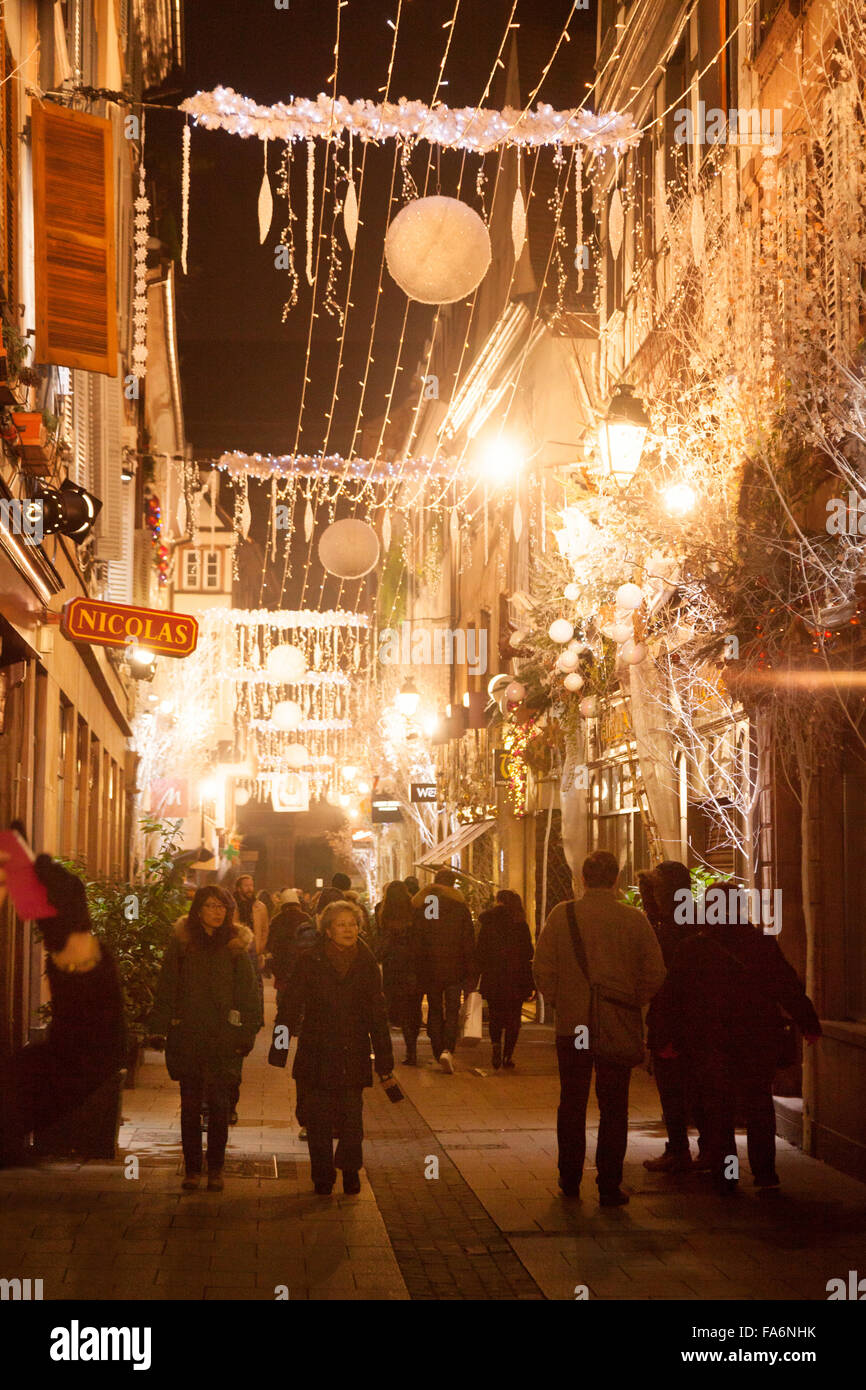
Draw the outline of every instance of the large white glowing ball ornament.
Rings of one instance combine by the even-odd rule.
[[[565,587],[564,594],[565,599],[572,602],[577,601],[580,595],[580,591],[579,586],[573,583],[570,583]]]
[[[266,659],[266,668],[269,674],[282,682],[290,683],[301,679],[305,673],[307,668],[305,655],[300,649],[290,644],[280,644],[270,650]]]
[[[272,713],[272,723],[278,728],[285,731],[291,731],[297,728],[302,718],[302,712],[300,706],[294,701],[281,701],[276,704]]]
[[[310,762],[310,757],[305,748],[299,744],[292,744],[286,750],[284,756],[284,760],[289,767],[296,770],[307,766]]]
[[[369,573],[377,564],[380,552],[379,539],[374,529],[367,523],[359,519],[345,518],[329,525],[319,540],[318,553],[320,562],[329,573],[344,579],[357,579]]]
[[[432,196],[414,200],[405,206],[390,223],[385,240],[385,258],[390,275],[410,299],[427,304],[444,304],[459,301],[474,291],[487,273],[491,260],[491,244],[487,227],[479,215],[465,203],[446,196]]]
[[[597,713],[597,700],[595,696],[588,696],[581,700],[578,706],[579,713],[584,719],[594,718]]]
[[[639,664],[645,660],[647,656],[647,646],[643,643],[630,640],[623,644],[620,650],[623,660],[630,665],[635,665]]]
[[[574,626],[566,619],[560,618],[553,621],[548,630],[548,634],[551,640],[558,644],[563,645],[571,641],[574,635]]]
[[[584,687],[584,678],[576,671],[566,675],[563,682],[565,689],[572,693],[577,693]]]
[[[511,681],[505,689],[505,699],[510,704],[521,704],[526,697],[527,692],[526,687],[522,682],[516,681]]]
[[[567,674],[575,671],[579,663],[580,658],[578,653],[569,647],[562,651],[557,659],[556,664],[557,669],[562,673]]]
[[[616,608],[627,610],[637,610],[643,602],[643,593],[639,586],[633,583],[626,583],[618,587],[615,598]]]

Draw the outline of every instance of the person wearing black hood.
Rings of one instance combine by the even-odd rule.
[[[775,1115],[772,1093],[773,1076],[780,1065],[790,1063],[786,1040],[786,1015],[796,1024],[810,1046],[821,1036],[821,1026],[813,1005],[793,967],[787,962],[774,936],[751,924],[743,910],[741,891],[725,882],[708,886],[703,902],[703,927],[680,942],[673,955],[667,977],[657,996],[654,1050],[685,1057],[695,1079],[704,1109],[706,1146],[712,1174],[720,1194],[731,1195],[737,1191],[735,1113],[738,1098],[745,1116],[749,1162],[758,1193],[777,1191],[780,1185],[775,1166]]]
[[[109,1086],[126,1059],[127,1047],[122,988],[114,959],[105,945],[93,933],[83,882],[47,855],[39,854],[33,867],[58,915],[40,920],[37,924],[47,954],[46,972],[51,998],[51,1017],[46,1042],[28,1045],[7,1060],[0,1083],[0,1165],[11,1165],[27,1160],[26,1135],[35,1132],[37,1148],[50,1149],[51,1128],[69,1118],[89,1101],[95,1102],[100,1088]],[[0,855],[0,907],[6,897],[5,856]],[[90,1120],[89,1136],[99,1148]],[[116,1113],[116,1101],[107,1096],[105,1104],[113,1104]],[[86,1147],[88,1134],[82,1134],[82,1148]]]
[[[520,896],[511,890],[501,889],[497,892],[494,904],[480,914],[480,929],[476,947],[477,962],[481,972],[479,989],[488,1004],[493,1070],[514,1068],[513,1055],[520,1029],[523,1003],[535,994],[532,970],[533,949],[531,935]]]
[[[685,1173],[693,1168],[688,1130],[690,1110],[702,1131],[700,1107],[684,1055],[671,1056],[669,1047],[655,1047],[655,1038],[665,1029],[660,1024],[657,997],[650,1004],[647,1016],[648,1046],[652,1054],[653,1069],[668,1137],[663,1154],[657,1158],[644,1160],[644,1166],[648,1171],[669,1174]],[[693,914],[683,910],[683,905],[691,901],[691,875],[686,865],[678,861],[661,861],[651,873],[639,873],[638,878],[643,909],[657,936],[666,968],[670,968],[675,953],[681,942],[694,933]],[[704,1171],[708,1166],[703,1135],[700,1131],[697,1168]]]

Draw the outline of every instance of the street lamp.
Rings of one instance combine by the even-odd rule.
[[[412,679],[408,678],[401,687],[396,698],[398,712],[408,718],[412,718],[416,712],[420,696]]]
[[[621,486],[627,486],[636,472],[643,450],[649,426],[649,420],[643,408],[642,402],[633,394],[633,388],[626,383],[617,388],[599,432],[599,443],[608,474]]]

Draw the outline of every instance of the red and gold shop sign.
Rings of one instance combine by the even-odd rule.
[[[190,655],[197,647],[198,623],[194,616],[121,604],[108,603],[79,596],[65,603],[61,616],[61,632],[72,641],[122,648],[136,644],[157,655],[184,657]]]

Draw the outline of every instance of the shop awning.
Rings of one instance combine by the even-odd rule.
[[[451,858],[495,825],[495,819],[489,818],[484,820],[464,825],[445,839],[429,849],[415,862],[418,867],[436,864],[448,864]]]

